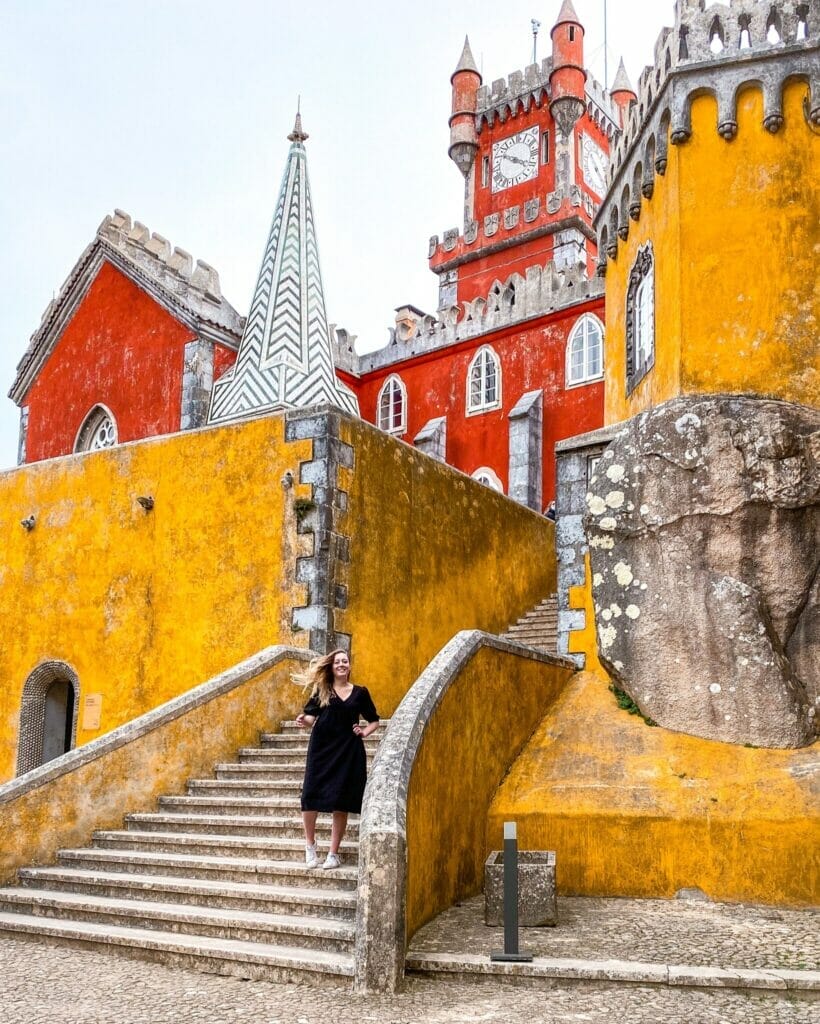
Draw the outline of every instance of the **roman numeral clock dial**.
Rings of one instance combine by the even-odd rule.
[[[500,140],[492,145],[492,192],[495,193],[532,179],[536,177],[538,170],[538,154],[539,130],[537,126]]]

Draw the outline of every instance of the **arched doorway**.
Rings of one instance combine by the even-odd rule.
[[[70,750],[75,745],[79,698],[79,680],[73,669],[63,662],[51,661],[38,666],[26,680],[22,695],[17,767],[17,776],[40,766]]]

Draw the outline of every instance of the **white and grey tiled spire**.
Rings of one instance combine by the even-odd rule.
[[[209,415],[209,423],[228,422],[278,408],[299,408],[328,402],[349,413],[358,414],[357,397],[336,377],[327,321],[307,169],[304,142],[307,138],[297,113],[278,201],[235,366],[214,384]]]

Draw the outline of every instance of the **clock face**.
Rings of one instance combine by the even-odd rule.
[[[510,187],[535,178],[538,172],[538,156],[539,130],[536,126],[494,143],[492,153],[492,192],[496,193]]]
[[[588,187],[600,197],[604,197],[606,190],[606,175],[608,160],[606,153],[586,134],[581,135],[581,162],[584,180]]]

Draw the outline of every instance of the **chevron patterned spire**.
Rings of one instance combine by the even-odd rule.
[[[235,365],[214,384],[208,423],[228,422],[280,408],[299,408],[327,402],[358,416],[358,405],[355,395],[336,377],[327,320],[304,145],[307,137],[297,113],[279,198]]]

